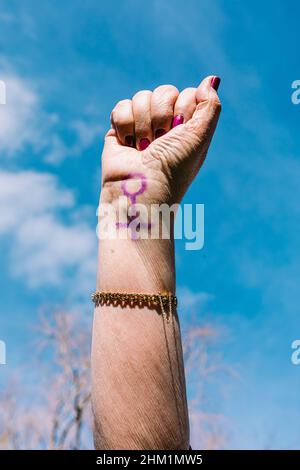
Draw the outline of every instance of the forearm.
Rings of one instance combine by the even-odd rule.
[[[169,320],[157,310],[150,307],[103,305],[96,308],[94,324],[92,364],[93,372],[93,401],[95,417],[95,441],[99,449],[188,449],[189,432],[184,373],[179,323],[176,310],[171,314]],[[112,128],[107,132],[102,157],[102,177],[103,181],[102,200],[114,204],[119,196],[123,195],[133,210],[138,202],[148,206],[164,204],[170,208],[182,198],[204,160],[219,117],[221,107],[217,92],[220,80],[217,76],[209,76],[196,88],[187,88],[180,93],[173,85],[158,86],[153,92],[145,90],[137,93],[132,99],[119,101],[111,113]],[[99,272],[97,289],[112,292],[125,292],[154,293],[175,291],[174,243],[171,235],[170,239],[104,240],[100,243],[99,258]],[[127,212],[128,220],[117,227],[126,227],[132,215]],[[160,227],[156,223],[150,227]]]
[[[103,305],[96,308],[94,321],[93,344],[93,405],[95,417],[95,447],[107,449],[188,449],[189,439],[189,432],[181,342],[178,318],[175,310],[168,323],[158,309],[147,307],[115,306]],[[97,284],[97,290],[116,292],[139,292],[144,293],[175,292],[174,240],[129,240],[101,240],[99,251],[99,272]]]

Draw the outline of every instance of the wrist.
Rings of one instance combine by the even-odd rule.
[[[126,240],[102,240],[99,244],[99,253],[98,272],[97,289],[118,292],[126,291],[141,292],[163,292],[165,291],[175,293],[175,266],[174,245],[173,240],[140,240],[136,241]]]
[[[171,183],[170,176],[157,169],[151,168],[151,175],[148,174],[150,170],[141,169],[141,171],[133,172],[123,175],[115,175],[109,179],[104,176],[103,179],[100,198],[101,202],[112,203],[117,200],[121,196],[126,196],[131,203],[141,203],[150,204],[154,203],[159,204],[166,203],[171,204],[179,199],[174,196],[174,190]]]
[[[130,291],[143,292],[175,292],[174,230],[174,214],[167,203],[162,206],[157,201],[160,197],[160,191],[157,187],[156,200],[150,195],[153,194],[153,185],[142,193],[143,186],[140,181],[138,186],[136,181],[124,188],[121,181],[111,181],[104,184],[102,188],[98,213],[98,226],[97,231],[100,239],[99,254],[99,273],[97,286],[98,290],[108,290],[118,292]]]
[[[140,240],[174,240],[174,223],[178,204],[170,205],[166,203],[149,202],[144,198],[138,202],[136,199],[132,200],[125,195],[121,194],[116,184],[103,187],[100,197],[100,202],[98,208],[98,224],[97,231],[99,239],[127,239],[135,241]]]

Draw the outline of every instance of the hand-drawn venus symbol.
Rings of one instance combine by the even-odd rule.
[[[130,201],[133,207],[136,203],[137,196],[143,193],[146,189],[147,185],[147,181],[145,176],[141,173],[130,173],[122,182],[121,186],[123,193]],[[126,223],[119,222],[116,224],[118,228],[129,228],[131,233],[131,239],[136,240],[139,238],[137,233],[133,229],[131,225],[132,220],[133,222],[137,216],[128,216],[128,222]],[[133,179],[138,178],[140,179],[140,187],[137,191],[133,192],[129,192],[127,187],[127,183],[129,179]],[[139,225],[140,229],[145,228],[150,229],[152,224],[140,222]]]
[[[123,194],[129,198],[131,203],[134,204],[136,203],[136,197],[144,192],[147,186],[146,177],[141,173],[130,173],[122,182],[121,189],[122,187]],[[140,188],[135,192],[129,192],[127,188],[127,183],[129,179],[134,179],[139,177],[140,181]]]

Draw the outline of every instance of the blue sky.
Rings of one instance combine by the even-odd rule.
[[[185,251],[183,242],[177,242],[177,280],[186,303],[182,307],[183,322],[188,321],[191,311],[225,328],[215,347],[236,370],[238,377],[224,380],[225,393],[215,407],[228,418],[228,448],[299,447],[299,400],[300,368],[290,362],[292,340],[300,338],[299,305],[300,160],[299,137],[300,107],[291,103],[291,82],[300,78],[298,44],[299,2],[223,1],[137,1],[115,2],[83,1],[50,2],[2,0],[0,14],[0,79],[7,83],[7,104],[0,107],[0,182],[1,298],[0,338],[7,342],[8,364],[0,369],[2,383],[24,360],[24,351],[33,334],[29,327],[36,319],[41,306],[49,303],[76,306],[85,314],[91,314],[89,296],[94,287],[96,259],[95,214],[99,193],[101,145],[111,109],[118,100],[131,96],[139,89],[152,89],[162,83],[172,83],[180,89],[197,84],[205,75],[216,74],[222,78],[220,90],[223,106],[221,121],[205,164],[184,202],[205,204],[205,248],[198,252]]]

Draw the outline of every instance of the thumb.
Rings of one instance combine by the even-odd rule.
[[[221,103],[217,93],[217,89],[220,83],[220,78],[213,76],[208,76],[201,82],[196,91],[196,108],[191,119],[184,124],[182,129],[183,133],[182,138],[187,142],[190,147],[190,155],[194,155],[194,151],[198,157],[194,162],[194,171],[191,167],[191,173],[195,175],[198,171],[206,157],[207,152],[216,128],[221,110]]]
[[[208,76],[201,82],[196,91],[196,108],[192,117],[185,125],[185,131],[193,133],[201,145],[207,144],[208,146],[213,135],[216,127],[221,110],[221,103],[217,93],[217,90],[221,80],[215,76]]]

